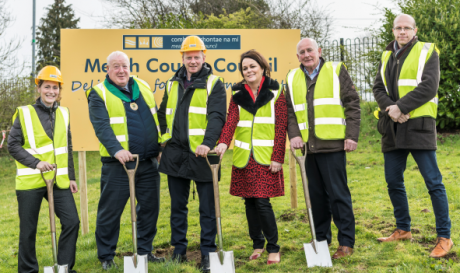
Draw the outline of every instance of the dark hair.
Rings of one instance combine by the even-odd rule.
[[[59,94],[56,100],[57,102],[61,102],[60,101],[62,97],[61,95],[62,93],[62,87],[60,82],[58,82],[59,88]],[[38,92],[38,88],[40,88],[43,84],[46,81],[44,80],[39,80],[39,82],[37,86],[37,90],[36,90],[38,94],[39,95],[35,98],[37,99],[41,96],[40,95]]]
[[[270,77],[270,67],[266,59],[260,53],[253,49],[249,50],[250,51],[245,52],[240,56],[239,69],[244,81],[244,77],[243,73],[242,64],[243,59],[248,58],[252,59],[258,63],[264,71],[263,75],[269,77]]]

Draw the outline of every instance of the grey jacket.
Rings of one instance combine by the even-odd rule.
[[[399,73],[403,65],[406,58],[412,49],[414,44],[418,42],[416,36],[414,39],[395,54],[394,45],[395,41],[391,42],[386,49],[393,51],[386,68],[385,74],[387,79],[387,83],[389,95],[387,93],[380,72],[382,63],[380,63],[373,87],[373,92],[380,109],[377,127],[379,132],[382,136],[382,152],[387,152],[398,149],[410,149],[433,150],[437,150],[436,133],[436,120],[430,117],[423,117],[414,119],[410,119],[406,122],[401,124],[393,121],[385,110],[388,106],[397,104],[403,114],[407,114],[426,103],[435,97],[439,88],[440,74],[439,55],[435,50],[426,63],[424,69],[422,77],[422,81],[417,87],[402,98],[399,97],[397,82],[399,77]]]
[[[358,142],[360,127],[360,111],[359,96],[349,75],[345,66],[342,66],[339,76],[340,84],[340,94],[341,100],[345,109],[346,125],[346,134],[345,138]],[[307,145],[307,153],[323,153],[343,151],[344,149],[344,140],[323,140],[319,139],[315,136],[314,119],[315,119],[314,112],[313,100],[316,83],[319,74],[312,80],[305,72],[305,76],[307,84],[307,105],[308,111],[309,137]],[[289,88],[286,84],[286,93],[285,91],[288,111],[288,133],[289,139],[296,137],[301,136],[297,121],[290,96]],[[320,72],[325,62],[324,58],[320,58],[321,62],[319,73]],[[300,69],[304,70],[304,66],[300,64]]]
[[[40,161],[29,153],[22,147],[24,144],[24,138],[19,117],[16,117],[8,137],[8,151],[13,158],[22,164],[30,168],[35,168]],[[32,105],[36,111],[42,125],[48,137],[53,140],[53,130],[55,122],[55,113],[57,106],[56,102],[53,107],[49,108],[43,105],[39,99],[37,99],[36,103]],[[72,144],[70,127],[69,123],[68,134],[68,175],[70,180],[75,180],[75,173],[72,152]]]

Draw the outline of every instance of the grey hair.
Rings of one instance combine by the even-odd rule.
[[[116,57],[122,56],[124,58],[128,61],[129,64],[129,58],[126,53],[125,53],[121,51],[115,51],[111,53],[107,58],[107,63],[108,67],[110,65],[110,61]]]
[[[410,17],[413,22],[413,27],[416,28],[416,22],[414,18],[410,15],[406,14],[400,14],[396,16],[393,22],[393,28],[397,19],[403,16],[406,16]]]
[[[311,38],[304,38],[302,39],[298,42],[297,46],[296,48],[298,53],[298,48],[301,43],[305,40],[308,40],[313,43],[313,45],[316,51],[319,47],[315,39]]]

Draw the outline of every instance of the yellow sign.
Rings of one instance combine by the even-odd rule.
[[[65,82],[63,86],[62,105],[69,107],[71,115],[71,123],[73,146],[74,151],[95,151],[99,150],[99,144],[90,121],[85,90],[90,88],[105,80],[107,68],[106,60],[108,55],[114,51],[123,51],[129,56],[131,73],[148,82],[154,94],[157,104],[160,105],[163,95],[166,81],[182,66],[182,59],[179,51],[182,41],[189,35],[198,35],[204,42],[208,50],[206,54],[206,61],[212,68],[214,74],[224,78],[227,92],[227,102],[230,103],[231,89],[232,85],[242,80],[238,65],[240,55],[247,50],[254,49],[262,53],[269,63],[271,68],[272,77],[284,85],[286,75],[289,69],[298,67],[299,63],[296,57],[296,46],[300,38],[300,30],[190,30],[114,30],[110,29],[98,30],[61,29],[61,71]]]

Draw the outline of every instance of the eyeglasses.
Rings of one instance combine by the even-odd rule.
[[[395,30],[399,32],[403,30],[406,32],[410,31],[415,29],[416,28],[406,27],[402,28],[404,27],[395,27],[397,28],[392,28]]]

